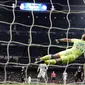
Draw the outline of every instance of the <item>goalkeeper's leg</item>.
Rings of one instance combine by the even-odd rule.
[[[44,63],[44,61],[52,59],[55,59],[60,58],[59,54],[50,55],[52,54],[48,55],[46,55],[42,57],[38,58],[37,58],[35,63]]]
[[[62,60],[60,59],[62,58],[57,58],[59,59],[52,59],[44,61],[46,64],[54,65],[55,64],[60,64]]]
[[[40,58],[40,60],[44,60],[55,59],[60,58],[60,56],[57,52],[57,54],[54,54],[46,55]]]

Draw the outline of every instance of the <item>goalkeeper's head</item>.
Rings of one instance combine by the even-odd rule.
[[[85,34],[83,34],[81,38],[81,39],[85,41]]]

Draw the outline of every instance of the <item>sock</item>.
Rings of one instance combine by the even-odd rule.
[[[51,64],[52,65],[56,64],[56,60],[54,59],[50,59],[52,60],[46,60],[45,63],[47,64]]]
[[[41,57],[40,60],[47,60],[51,59],[51,55],[48,55]]]

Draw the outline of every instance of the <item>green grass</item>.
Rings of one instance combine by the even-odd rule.
[[[1,85],[30,85],[28,84],[16,83],[18,84],[0,84]],[[85,85],[85,84],[78,84],[72,83],[74,84],[65,84],[68,85]],[[49,85],[64,85],[62,84],[46,84]],[[36,84],[29,84],[32,85],[38,85]],[[38,84],[41,85],[47,85],[45,84]]]
[[[30,85],[28,84],[19,83],[15,84],[10,84],[6,83],[4,84],[0,84],[1,85]],[[29,84],[32,85],[39,85],[37,84]],[[38,84],[41,85],[46,85],[44,84]],[[54,85],[52,84],[47,84],[50,85]]]
[[[28,84],[0,84],[1,85],[30,85]],[[38,85],[36,84],[29,84],[32,85]],[[57,85],[63,85],[61,84],[54,84]],[[38,84],[41,85],[46,85],[44,84]],[[52,84],[47,84],[50,85],[54,85]]]
[[[1,85],[30,85],[28,84],[24,84],[20,83],[22,84],[18,83],[20,84],[0,84]],[[39,85],[37,84],[29,84],[32,85]],[[64,85],[62,84],[54,84],[57,85]],[[45,84],[38,84],[41,85],[47,85]],[[55,85],[53,84],[46,84],[49,85]]]

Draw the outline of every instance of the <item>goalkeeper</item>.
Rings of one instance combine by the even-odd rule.
[[[70,63],[76,59],[83,53],[84,53],[85,49],[85,34],[83,34],[81,38],[82,39],[69,39],[65,38],[56,40],[56,42],[60,42],[58,41],[65,42],[72,42],[73,44],[72,48],[68,49],[65,50],[55,54],[51,55],[50,54],[48,55],[42,56],[44,57],[37,58],[37,61],[35,63],[39,64],[40,63],[53,64],[51,65],[55,64],[59,64],[57,63],[62,64],[60,63],[65,64]]]

